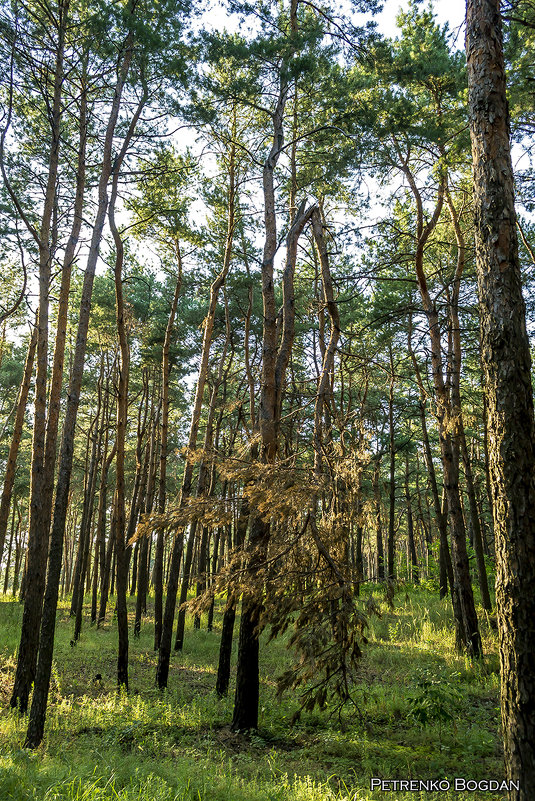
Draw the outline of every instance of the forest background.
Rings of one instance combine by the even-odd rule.
[[[475,275],[479,184],[473,185],[466,64],[458,18],[451,31],[444,18],[464,9],[409,2],[391,27],[392,2],[373,25],[378,2],[355,0],[345,10],[304,0],[282,3],[233,3],[208,11],[189,1],[116,2],[2,3],[0,25],[2,291],[0,301],[0,460],[3,481],[0,508],[2,664],[1,792],[5,798],[218,798],[372,799],[369,777],[478,780],[515,778],[515,750],[499,727],[498,624],[493,579],[518,553],[500,551],[501,502],[493,411],[492,363]],[[519,253],[528,333],[533,330],[533,4],[527,0],[502,7],[518,221]],[[529,602],[510,619],[530,648]],[[506,457],[522,472],[522,447]],[[508,798],[527,799],[533,767],[520,793]]]

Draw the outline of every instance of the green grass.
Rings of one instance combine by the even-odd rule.
[[[130,694],[117,695],[115,688],[117,632],[113,621],[98,631],[85,621],[80,643],[71,648],[72,627],[66,602],[59,609],[53,675],[45,739],[36,753],[23,749],[26,721],[7,709],[13,676],[22,606],[0,595],[0,801],[9,801],[256,801],[404,801],[408,799],[464,799],[474,801],[504,796],[475,792],[409,793],[369,791],[371,777],[414,779],[503,779],[498,706],[499,683],[496,644],[482,614],[485,665],[475,665],[454,654],[450,605],[429,588],[411,588],[397,594],[392,612],[382,603],[383,617],[372,616],[354,695],[360,714],[347,710],[341,721],[328,710],[302,714],[299,724],[289,726],[298,702],[292,697],[275,700],[275,679],[290,661],[283,639],[261,646],[261,691],[259,731],[251,736],[230,732],[233,687],[227,699],[219,700],[214,693],[221,619],[216,612],[214,632],[194,631],[189,619],[183,653],[173,654],[167,692],[161,693],[153,687],[157,656],[152,649],[153,629],[149,617],[144,622],[141,638],[130,642]],[[102,683],[94,681],[95,674],[102,673]],[[364,587],[363,598],[373,590]]]

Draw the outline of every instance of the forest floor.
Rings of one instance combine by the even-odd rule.
[[[364,585],[363,600],[373,592],[382,609],[382,617],[372,616],[354,696],[361,715],[348,708],[341,721],[327,710],[303,713],[297,725],[289,725],[298,704],[294,696],[275,700],[276,678],[291,660],[283,639],[261,644],[261,690],[259,731],[253,735],[236,734],[230,731],[233,686],[227,699],[219,700],[214,692],[222,614],[216,612],[213,632],[194,631],[189,618],[183,653],[173,653],[168,690],[161,694],[153,685],[158,654],[153,651],[153,626],[149,615],[145,620],[140,639],[130,641],[130,694],[117,695],[115,688],[117,632],[113,622],[98,631],[85,620],[80,643],[70,646],[72,628],[66,600],[59,610],[51,696],[44,743],[35,753],[23,748],[25,721],[8,709],[22,609],[18,602],[0,594],[0,801],[292,801],[403,801],[410,799],[464,800],[505,799],[505,794],[454,790],[454,779],[504,780],[499,727],[499,685],[496,634],[479,608],[485,655],[484,665],[474,664],[454,654],[450,603],[439,600],[432,587],[404,588],[395,595],[393,611],[387,608],[382,590]],[[450,780],[452,789],[442,792],[369,791],[371,776],[385,779]]]

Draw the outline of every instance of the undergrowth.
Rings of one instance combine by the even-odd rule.
[[[213,631],[187,629],[183,653],[173,654],[168,690],[161,694],[154,686],[157,656],[152,649],[153,631],[150,616],[144,620],[140,639],[130,641],[130,693],[118,695],[115,689],[117,631],[113,621],[98,631],[85,620],[80,643],[71,648],[72,629],[66,600],[59,608],[49,713],[44,743],[35,753],[23,748],[26,721],[8,709],[22,607],[6,595],[0,602],[0,801],[309,801],[393,801],[442,799],[503,799],[504,795],[476,792],[409,793],[370,791],[370,779],[451,779],[503,779],[498,710],[499,678],[495,639],[482,613],[480,617],[486,658],[480,665],[454,654],[450,607],[431,587],[409,587],[396,594],[394,609],[389,609],[379,588],[363,587],[363,599],[373,593],[382,616],[371,615],[359,680],[352,693],[357,706],[339,716],[328,709],[303,713],[297,724],[289,725],[299,702],[294,696],[275,701],[276,678],[290,663],[283,637],[261,647],[261,691],[259,731],[251,735],[230,731],[233,690],[221,701],[214,694],[222,610],[216,613]]]

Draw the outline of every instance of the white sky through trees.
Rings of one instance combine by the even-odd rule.
[[[459,50],[464,48],[464,30],[465,0],[435,0],[435,3],[422,2],[422,8],[431,6],[439,24],[448,23],[451,31],[456,35],[456,46]],[[239,17],[235,14],[230,14],[221,0],[213,0],[209,7],[200,17],[198,28],[204,25],[221,30],[238,30],[240,26]],[[395,21],[400,10],[407,10],[409,5],[408,0],[383,0],[383,11],[374,17],[380,33],[387,37],[396,37],[399,31]],[[373,18],[371,14],[360,14],[354,16],[361,24],[367,20]],[[341,2],[339,12],[341,14],[346,2]]]
[[[457,35],[456,46],[461,50],[464,46],[464,28],[465,0],[438,0],[431,4],[438,21],[441,26],[448,21],[450,29]],[[379,30],[387,37],[396,37],[398,30],[396,24],[396,18],[400,10],[407,10],[409,3],[405,0],[385,0],[383,11],[376,18]],[[423,8],[430,4],[422,3]]]

